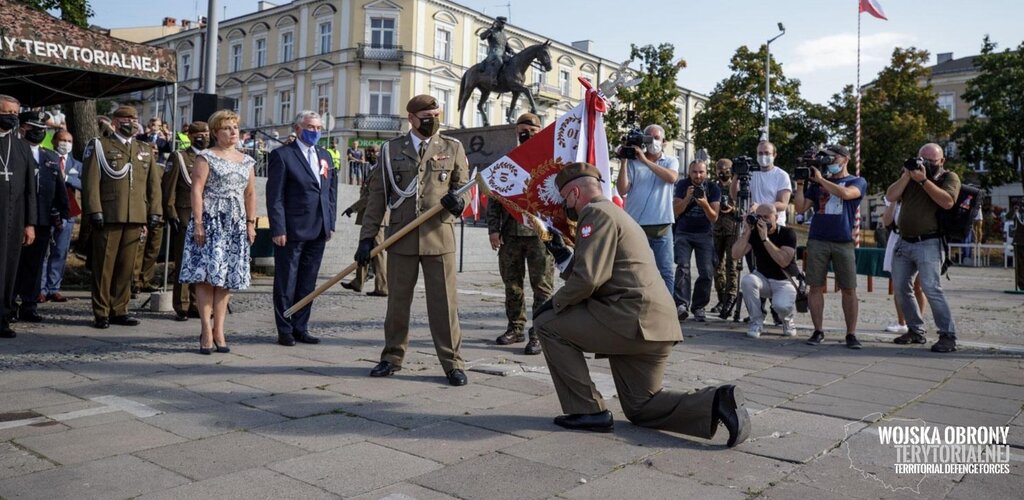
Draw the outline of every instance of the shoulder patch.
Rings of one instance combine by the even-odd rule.
[[[581,226],[579,232],[582,239],[588,238],[592,235],[593,231],[593,224],[586,224]]]

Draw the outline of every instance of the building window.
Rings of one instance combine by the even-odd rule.
[[[188,123],[192,122],[190,112],[190,106],[188,104],[179,106],[179,119],[184,123]]]
[[[395,34],[395,18],[375,17],[371,19],[371,48],[394,48]]]
[[[243,48],[241,42],[235,42],[230,45],[230,56],[231,60],[230,65],[232,72],[236,72],[242,70],[242,54]]]
[[[182,52],[180,56],[180,76],[179,74],[181,80],[188,80],[190,77],[191,65],[192,59],[191,52]]]
[[[266,53],[267,47],[266,38],[259,38],[254,40],[253,67],[258,68],[265,66],[266,62]]]
[[[540,88],[540,85],[544,83],[545,76],[544,72],[540,69],[535,66],[532,71],[533,83],[537,85],[538,89]]]
[[[369,80],[369,115],[392,115],[393,89],[393,81],[389,80]]]
[[[260,127],[264,121],[264,96],[261,94],[251,96],[252,125],[255,127]]]
[[[946,111],[951,121],[956,119],[955,110],[955,95],[950,93],[938,95],[937,102],[938,107]]]
[[[435,57],[442,60],[451,62],[452,57],[451,48],[452,34],[449,30],[437,27],[435,39]]]
[[[281,34],[280,58],[280,62],[288,62],[293,59],[294,37],[293,32],[285,32]]]
[[[570,74],[569,70],[563,68],[559,70],[559,87],[562,95],[568,96],[570,91]]]
[[[278,93],[278,123],[288,123],[293,118],[292,113],[292,90],[283,90]]]
[[[314,101],[316,105],[316,111],[322,116],[330,112],[330,99],[332,88],[332,83],[316,83],[315,88]]]
[[[596,89],[597,83],[595,77],[591,74],[583,74],[582,76],[588,80]],[[586,90],[581,84],[580,89],[580,97],[585,99],[586,95]]]
[[[331,52],[332,40],[332,21],[326,21],[318,23],[319,45],[318,43],[319,54],[326,54]]]
[[[450,124],[450,114],[451,91],[447,89],[443,89],[435,88],[431,93],[438,102],[438,105],[441,112],[441,123],[446,125]]]
[[[478,57],[477,61],[480,62],[484,61],[486,59],[488,51],[488,45],[482,42],[478,44]]]

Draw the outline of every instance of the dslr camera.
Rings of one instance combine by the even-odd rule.
[[[824,150],[814,147],[807,150],[801,157],[797,159],[798,166],[795,168],[793,176],[794,180],[807,180],[811,179],[810,168],[821,169],[831,164],[835,161],[835,156]]]
[[[924,170],[926,165],[925,160],[921,157],[912,157],[904,161],[903,167],[909,171],[920,170]]]
[[[751,171],[759,170],[759,167],[754,159],[748,156],[743,156],[732,159],[732,167],[731,171],[733,176],[740,177],[745,177],[749,178]]]
[[[706,195],[706,191],[704,185],[700,183],[700,185],[694,185],[693,196],[694,199],[703,199]]]
[[[745,219],[748,224],[752,227],[756,226],[758,221],[759,221],[759,216],[753,213],[750,213],[746,215]]]
[[[627,113],[627,123],[631,124],[629,131],[620,139],[620,144],[616,156],[620,159],[636,159],[636,151],[633,147],[639,147],[642,151],[646,152],[648,147],[653,141],[653,136],[644,133],[637,122],[635,111],[629,110]]]

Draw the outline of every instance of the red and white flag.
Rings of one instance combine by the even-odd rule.
[[[469,192],[471,199],[469,203],[466,206],[462,214],[462,218],[472,218],[475,220],[479,220],[480,197],[478,185],[475,184],[470,187]]]
[[[859,12],[861,13],[866,12],[875,17],[884,20],[888,20],[883,9],[877,0],[859,0]]]
[[[579,78],[587,91],[584,101],[549,125],[533,137],[481,171],[479,175],[485,189],[521,223],[531,225],[524,214],[537,215],[546,218],[557,228],[567,235],[568,225],[562,207],[563,199],[555,183],[555,177],[565,164],[581,161],[595,165],[601,172],[605,197],[612,199],[612,192],[607,137],[604,129],[603,114],[607,108],[606,102],[586,79]]]

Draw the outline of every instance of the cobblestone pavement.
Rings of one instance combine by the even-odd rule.
[[[522,345],[496,346],[492,341],[504,328],[502,287],[496,272],[470,271],[459,276],[463,355],[470,367],[468,387],[447,387],[430,342],[422,288],[413,307],[411,352],[402,372],[386,380],[366,377],[380,353],[385,300],[336,289],[315,302],[311,333],[323,338],[321,345],[276,346],[268,279],[233,297],[228,329],[231,354],[197,355],[198,321],[176,323],[168,315],[140,311],[141,327],[93,330],[86,295],[74,292],[70,302],[39,307],[47,322],[36,325],[15,324],[20,336],[0,343],[0,497],[5,498],[550,498],[945,498],[1016,498],[1024,484],[1024,298],[1001,293],[1012,286],[1008,270],[955,268],[945,285],[961,334],[961,350],[948,355],[933,354],[924,346],[896,346],[883,328],[895,315],[882,278],[868,294],[862,283],[860,335],[866,348],[855,352],[840,346],[842,318],[836,293],[826,295],[827,343],[817,347],[804,345],[810,317],[799,316],[800,336],[787,339],[773,326],[759,340],[745,337],[743,325],[714,319],[705,324],[684,322],[685,342],[676,346],[664,383],[677,390],[733,382],[747,392],[754,427],[749,441],[733,449],[724,448],[725,432],[708,441],[631,426],[613,400],[609,404],[618,421],[615,433],[598,435],[564,431],[550,422],[560,411],[542,356],[522,356]],[[879,441],[886,430],[909,426],[1008,426],[1006,451],[1006,474],[896,474],[897,448]],[[595,382],[607,398],[615,399],[607,360],[590,360]]]

